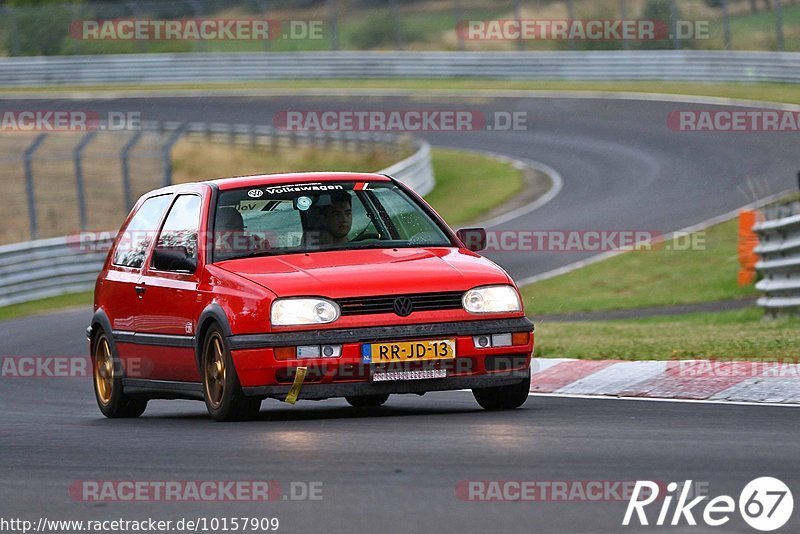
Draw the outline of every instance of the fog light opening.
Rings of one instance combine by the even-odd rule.
[[[486,335],[482,335],[480,336],[474,336],[473,338],[474,346],[477,348],[491,348],[491,340],[490,336]]]

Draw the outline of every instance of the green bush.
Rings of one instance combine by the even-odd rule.
[[[394,47],[396,40],[396,32],[399,28],[401,37],[404,43],[416,41],[423,38],[422,32],[405,27],[391,15],[390,11],[374,11],[352,25],[349,31],[349,44],[355,49],[370,49],[388,46]]]
[[[64,5],[56,0],[42,0],[35,2],[28,0],[10,0],[7,5],[13,10],[13,16],[16,23],[16,32],[8,32],[7,41],[5,48],[10,51],[16,49],[11,39],[18,38],[18,54],[28,56],[55,55],[60,53],[63,41],[68,37],[70,22],[74,19],[75,12],[72,5]]]

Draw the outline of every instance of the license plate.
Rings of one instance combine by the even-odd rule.
[[[392,381],[401,380],[420,380],[442,378],[447,378],[446,370],[442,369],[429,369],[427,370],[393,371],[377,371],[373,373],[372,378],[374,382]]]
[[[455,339],[406,341],[386,343],[363,344],[361,352],[363,364],[399,363],[408,362],[452,359],[456,358]]]

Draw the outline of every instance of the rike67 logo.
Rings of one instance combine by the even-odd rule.
[[[696,526],[698,517],[705,525],[716,527],[725,525],[737,511],[748,525],[759,531],[772,531],[784,526],[791,517],[793,510],[793,498],[790,489],[781,480],[771,477],[760,477],[749,482],[740,493],[737,502],[732,496],[722,495],[710,499],[706,496],[691,496],[692,480],[685,481],[682,486],[674,481],[664,486],[652,481],[637,481],[627,507],[622,523],[625,527],[632,524],[661,526],[668,525],[674,526],[683,525]],[[657,509],[657,505],[649,510],[651,514],[649,519],[645,508],[658,501],[662,502],[656,520],[652,523],[652,513]]]

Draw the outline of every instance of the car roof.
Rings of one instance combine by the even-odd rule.
[[[247,187],[253,187],[269,185],[278,185],[296,183],[331,182],[340,181],[353,181],[360,182],[391,181],[386,175],[374,173],[340,172],[304,172],[302,173],[289,173],[258,175],[219,179],[208,182],[214,184],[221,190],[226,190]]]
[[[217,179],[201,182],[191,182],[169,185],[149,192],[140,197],[139,202],[145,199],[167,194],[174,194],[178,192],[194,189],[203,184],[213,184],[221,190],[276,185],[285,185],[297,183],[332,182],[343,181],[368,182],[389,182],[393,180],[386,175],[375,173],[341,172],[303,172],[301,173],[288,173],[257,175]]]

